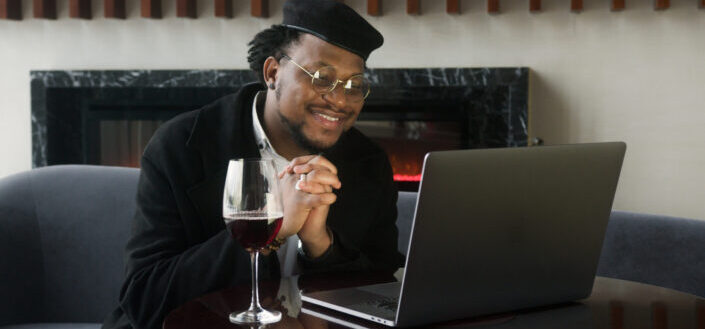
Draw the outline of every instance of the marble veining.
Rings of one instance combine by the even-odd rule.
[[[82,148],[86,138],[84,124],[87,112],[92,106],[113,107],[123,106],[129,112],[136,105],[153,105],[156,109],[167,105],[182,106],[181,110],[194,109],[236,90],[243,85],[257,79],[250,70],[112,70],[108,71],[31,71],[31,110],[33,167],[65,163],[87,163]],[[470,130],[468,145],[472,147],[502,147],[525,146],[528,140],[528,81],[529,69],[524,67],[501,68],[404,68],[368,69],[365,74],[374,86],[365,106],[377,109],[389,108],[401,111],[408,107],[428,111],[443,111],[442,107],[460,108]]]

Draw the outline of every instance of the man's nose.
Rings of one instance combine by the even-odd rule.
[[[330,93],[324,95],[324,99],[333,104],[336,108],[340,109],[344,109],[346,107],[347,103],[346,95],[342,84],[338,84]]]

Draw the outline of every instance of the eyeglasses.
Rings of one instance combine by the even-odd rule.
[[[370,89],[370,82],[361,74],[357,74],[352,76],[345,81],[337,79],[337,73],[334,67],[330,66],[325,66],[318,69],[312,73],[294,61],[287,55],[284,54],[282,57],[287,59],[311,77],[311,83],[314,90],[321,94],[327,94],[332,92],[340,83],[343,87],[346,100],[353,102],[359,102],[364,100],[369,95]]]

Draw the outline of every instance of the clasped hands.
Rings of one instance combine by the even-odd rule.
[[[330,205],[336,201],[337,196],[333,193],[333,189],[341,189],[341,183],[337,175],[337,169],[331,162],[321,155],[309,155],[295,158],[289,164],[279,175],[280,187],[282,191],[284,214],[284,219],[277,238],[284,239],[294,234],[298,234],[307,256],[314,258],[321,256],[330,246],[332,242],[332,238],[326,224]]]

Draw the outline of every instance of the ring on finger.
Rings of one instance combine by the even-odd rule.
[[[306,178],[306,174],[300,174],[300,178],[299,179],[296,183],[295,185],[295,189],[300,191],[301,189],[299,185],[301,184],[299,183],[305,182]]]

